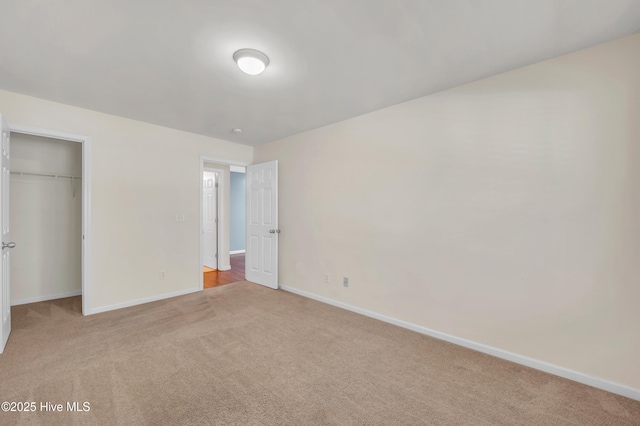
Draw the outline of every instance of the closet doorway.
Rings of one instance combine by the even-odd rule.
[[[89,193],[88,174],[89,138],[20,126],[11,125],[10,204],[9,216],[11,220],[12,238],[16,243],[11,256],[11,283],[10,294],[11,306],[48,300],[82,295],[82,314],[86,312],[87,240]]]

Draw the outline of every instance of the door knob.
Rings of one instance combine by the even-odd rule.
[[[276,232],[274,231],[276,230],[273,229],[269,230],[269,233],[273,233],[272,234]]]
[[[15,248],[16,246],[16,244],[14,242],[6,243],[3,242],[2,245],[2,249],[9,248]]]

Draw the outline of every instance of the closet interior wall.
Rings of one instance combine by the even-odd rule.
[[[81,266],[82,212],[82,144],[74,142],[17,133],[11,133],[11,170],[10,215],[13,241],[17,243],[12,252],[11,265],[11,301],[13,305],[71,296],[81,294],[82,284]]]

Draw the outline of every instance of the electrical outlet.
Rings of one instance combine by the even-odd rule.
[[[183,214],[177,214],[176,217],[176,222],[185,222],[185,215]]]
[[[159,278],[162,280],[166,279],[166,271],[162,270],[160,270],[159,273]]]
[[[325,276],[325,283],[330,283],[330,280],[331,278],[329,273],[326,273]]]
[[[349,279],[348,277],[344,277],[343,280],[343,285],[344,287],[348,287],[349,285]]]

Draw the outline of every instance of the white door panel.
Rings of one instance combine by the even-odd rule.
[[[278,288],[278,238],[280,230],[278,228],[278,164],[276,160],[264,163],[248,166],[246,171],[247,205],[247,242],[245,274],[247,280],[276,289]]]
[[[205,177],[203,181],[203,254],[204,252],[203,262],[204,266],[214,269],[218,268],[217,259],[217,195],[218,177],[217,173],[209,172],[205,172]]]
[[[8,125],[0,114],[0,125],[2,133],[0,188],[0,217],[2,236],[2,260],[0,264],[0,277],[2,290],[0,294],[0,307],[2,310],[0,317],[1,322],[0,327],[0,353],[3,352],[11,331],[10,277],[10,248],[5,245],[11,242],[9,218],[10,163],[10,131]]]

